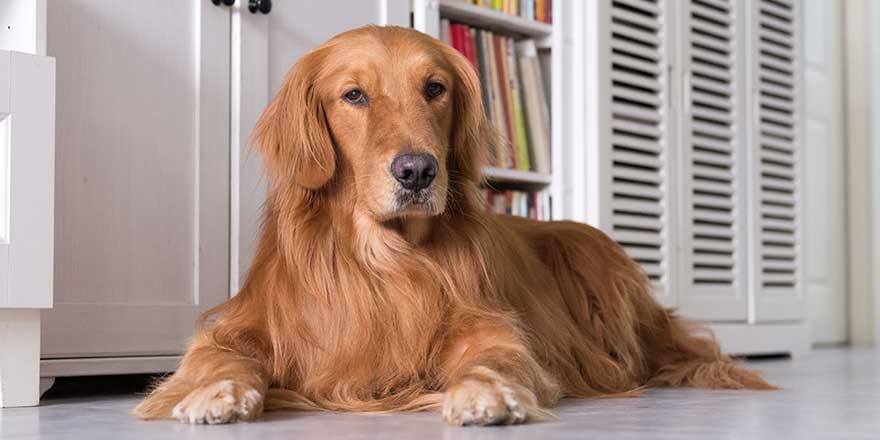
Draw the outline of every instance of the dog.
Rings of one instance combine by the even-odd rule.
[[[647,276],[616,242],[599,230],[572,221],[541,222],[485,212],[479,193],[480,169],[488,145],[497,141],[483,111],[479,78],[469,61],[454,49],[416,30],[393,27],[364,27],[341,34],[299,59],[257,124],[252,142],[264,161],[270,186],[258,250],[240,294],[206,313],[177,371],[157,385],[133,413],[142,419],[173,418],[192,423],[219,423],[254,420],[266,409],[391,412],[435,410],[451,425],[513,424],[553,417],[549,409],[563,397],[627,396],[651,387],[684,386],[718,389],[773,389],[758,373],[744,369],[720,351],[711,333],[657,305]]]

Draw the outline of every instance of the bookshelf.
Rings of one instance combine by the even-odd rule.
[[[482,167],[482,173],[487,182],[494,185],[502,184],[504,185],[513,184],[523,189],[540,189],[552,184],[552,175],[514,169],[509,169],[494,167]]]
[[[501,33],[527,36],[539,39],[549,37],[552,33],[553,25],[533,20],[514,16],[485,7],[475,5],[459,0],[439,0],[438,5],[438,10],[440,17]]]
[[[466,0],[412,0],[413,12],[412,21],[413,27],[430,35],[441,38],[441,20],[445,19],[457,23],[489,31],[516,40],[533,39],[541,62],[541,74],[544,78],[547,103],[550,111],[550,173],[486,166],[481,169],[486,188],[503,191],[507,190],[535,192],[549,197],[552,206],[561,198],[563,180],[560,172],[564,167],[559,159],[563,156],[554,150],[559,143],[556,133],[560,125],[554,119],[559,101],[556,95],[556,88],[551,86],[554,76],[556,61],[551,61],[554,56],[553,49],[559,39],[558,30],[554,30],[556,25],[509,14],[486,7],[472,4]],[[553,206],[552,219],[560,219],[562,210],[557,206]]]

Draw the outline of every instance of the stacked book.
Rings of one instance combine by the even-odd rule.
[[[526,19],[535,20],[547,23],[552,23],[552,0],[464,0],[469,3],[489,8],[508,14],[521,17]]]
[[[483,193],[486,207],[489,212],[519,216],[525,217],[537,220],[550,220],[550,200],[548,192],[501,191],[490,188],[484,188]]]
[[[441,24],[441,39],[458,50],[471,61],[481,80],[483,100],[487,116],[499,134],[500,145],[489,145],[489,166],[550,174],[550,124],[548,103],[536,47],[534,40],[526,39],[516,41],[512,38],[442,19]]]

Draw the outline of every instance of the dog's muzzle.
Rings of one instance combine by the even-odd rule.
[[[404,153],[395,157],[391,164],[390,171],[395,180],[405,189],[417,194],[430,186],[437,174],[438,170],[438,162],[433,155],[425,153]]]

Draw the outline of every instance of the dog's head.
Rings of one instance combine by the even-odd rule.
[[[478,181],[481,158],[489,141],[489,131],[482,107],[479,79],[469,61],[452,48],[424,34],[410,29],[390,27],[366,27],[341,34],[303,57],[293,66],[284,85],[262,116],[255,131],[256,142],[277,189],[293,185],[312,191],[325,191],[332,187],[335,193],[354,194],[356,208],[378,221],[410,216],[433,216],[443,213],[450,197]]]

